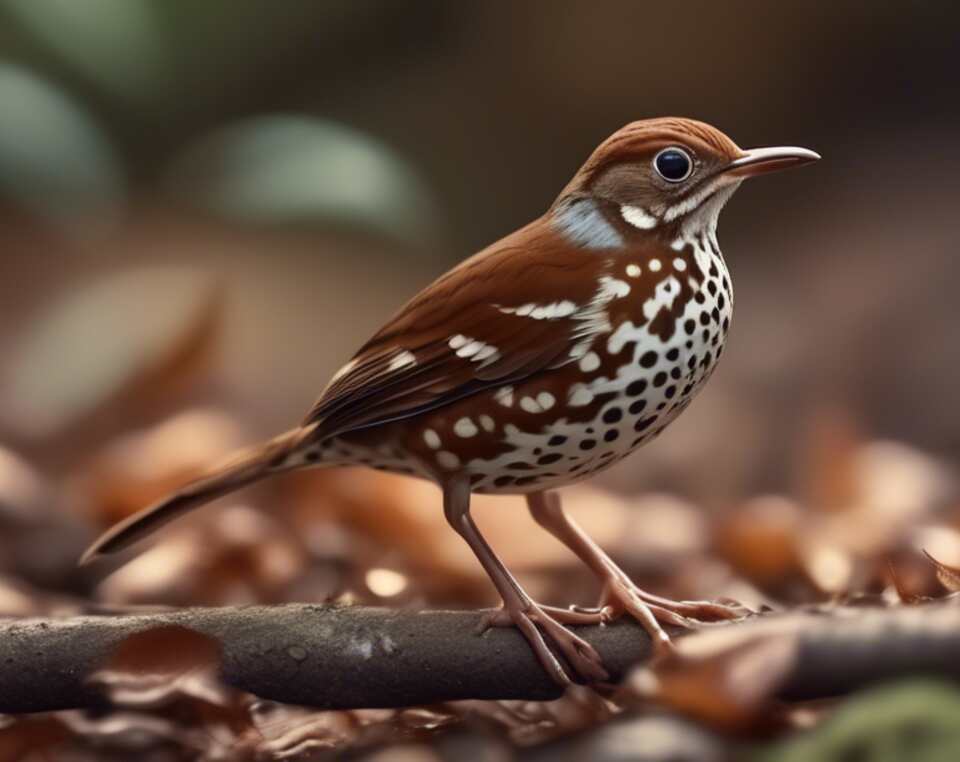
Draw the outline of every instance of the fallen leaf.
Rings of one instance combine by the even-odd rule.
[[[220,647],[216,640],[206,635],[178,625],[166,625],[137,632],[123,639],[106,665],[91,676],[91,683],[100,686],[114,703],[122,706],[142,708],[161,706],[181,697],[186,696],[215,705],[226,706],[231,702],[231,691],[219,680]]]
[[[768,725],[778,716],[779,708],[774,696],[796,661],[798,642],[794,635],[780,632],[742,635],[733,628],[706,630],[681,640],[675,654],[650,668],[645,667],[629,679],[641,694],[686,715],[725,731],[740,732]]]
[[[936,570],[936,574],[939,581],[949,592],[960,592],[960,567],[952,566],[940,562],[926,551],[923,551],[926,556],[933,564]]]

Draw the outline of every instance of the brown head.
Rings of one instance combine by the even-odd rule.
[[[586,201],[607,215],[612,212],[628,224],[628,229],[653,230],[658,228],[674,230],[685,223],[711,224],[728,198],[744,178],[817,160],[819,155],[807,149],[794,147],[764,148],[744,150],[716,128],[699,121],[681,118],[660,118],[634,122],[617,131],[597,148],[556,201],[550,212],[560,215],[580,201]],[[585,229],[579,229],[580,244],[592,238]],[[585,217],[582,205],[575,221],[582,222]]]

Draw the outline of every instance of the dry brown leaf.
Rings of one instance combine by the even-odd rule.
[[[214,463],[249,442],[249,437],[235,419],[220,411],[208,408],[193,408],[180,413],[156,425],[118,437],[110,442],[86,464],[77,484],[78,490],[84,493],[93,520],[102,527],[127,517],[201,474]]]
[[[651,681],[640,671],[630,678],[630,683],[648,697],[665,704],[677,711],[725,731],[741,732],[768,724],[780,709],[773,697],[795,662],[798,642],[794,636],[786,633],[768,633],[743,636],[732,630],[705,631],[681,641],[677,654],[654,666]]]
[[[934,558],[931,554],[924,550],[923,552],[935,567],[937,578],[946,589],[952,593],[960,592],[960,567],[952,566],[943,563]]]
[[[898,569],[898,563],[892,558],[887,560],[886,569],[892,591],[896,602],[907,605],[915,605],[929,600],[929,596],[916,592],[919,586],[917,576],[911,567],[902,568]]]
[[[141,708],[162,706],[184,696],[215,705],[226,706],[232,702],[232,691],[219,680],[220,647],[216,640],[203,634],[178,625],[168,625],[147,629],[129,636],[120,642],[108,663],[90,677],[90,682],[101,687],[116,705]]]
[[[212,508],[185,519],[157,537],[153,544],[104,580],[97,589],[97,597],[108,603],[187,605],[198,602],[208,605],[238,605],[254,603],[274,603],[284,601],[292,585],[302,578],[306,561],[305,552],[295,536],[270,515],[244,505],[229,505],[221,508]]]
[[[778,495],[766,495],[749,500],[733,511],[721,517],[716,532],[716,541],[719,552],[735,569],[755,583],[767,589],[776,589],[786,580],[797,577],[801,564],[797,545],[805,518],[802,508],[792,500]]]
[[[863,438],[848,406],[824,406],[810,417],[805,444],[805,452],[801,460],[800,491],[805,495],[807,504],[816,510],[830,512],[842,512],[850,509],[857,504],[860,489],[856,469],[856,456]]]
[[[53,759],[49,755],[70,737],[70,733],[55,715],[42,715],[36,717],[16,718],[8,717],[0,718],[0,762],[20,762],[27,759]]]
[[[127,270],[103,280],[74,289],[39,321],[34,332],[26,336],[7,388],[12,427],[30,441],[45,443],[44,458],[70,463],[87,452],[75,444],[103,441],[134,422],[155,416],[159,408],[183,397],[207,372],[219,339],[224,296],[220,283],[198,271],[172,267]],[[98,348],[98,356],[91,355],[92,347]],[[104,334],[113,338],[105,343]]]

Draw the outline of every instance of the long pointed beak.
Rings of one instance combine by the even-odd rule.
[[[820,155],[808,149],[797,147],[767,147],[747,150],[741,157],[733,161],[723,170],[723,174],[739,177],[748,177],[810,163],[821,159]]]

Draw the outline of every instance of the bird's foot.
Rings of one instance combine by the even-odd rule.
[[[626,614],[633,616],[644,628],[652,640],[655,657],[662,657],[673,653],[673,644],[662,625],[670,625],[691,630],[705,624],[741,619],[754,614],[752,610],[738,602],[729,600],[715,601],[676,601],[647,593],[638,587],[625,576],[613,575],[606,582],[604,595],[600,609],[578,609],[582,613],[597,611],[606,611],[612,620]]]
[[[561,622],[568,624],[598,624],[609,620],[610,613],[603,609],[590,612],[584,612],[540,606],[531,600],[526,600],[513,605],[506,603],[500,608],[486,615],[481,623],[480,633],[491,627],[516,626],[526,638],[538,659],[553,680],[562,686],[567,686],[574,682],[585,683],[606,681],[609,677],[596,650],[587,641],[571,632]]]

